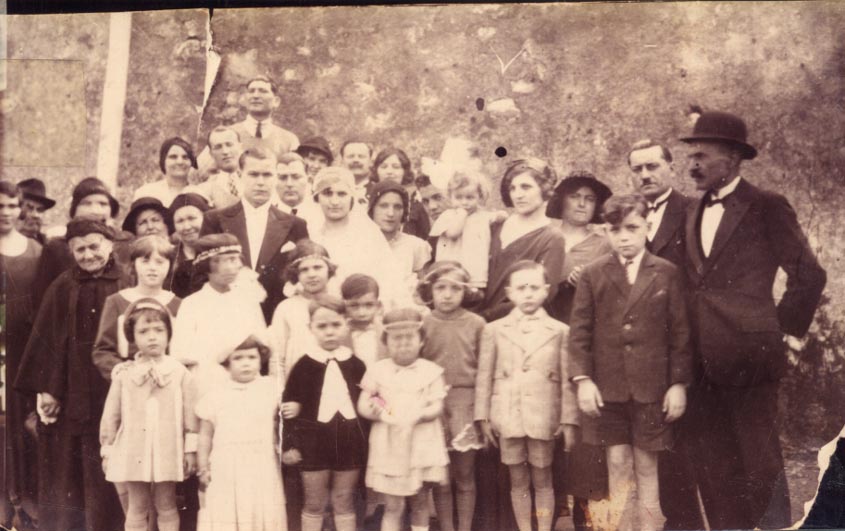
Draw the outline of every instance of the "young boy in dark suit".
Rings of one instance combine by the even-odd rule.
[[[585,416],[582,426],[585,442],[606,446],[612,514],[622,519],[613,528],[651,530],[661,528],[662,520],[658,495],[657,453],[672,446],[671,422],[683,415],[686,405],[686,386],[690,383],[692,360],[689,344],[689,326],[679,273],[674,265],[645,251],[648,229],[646,201],[640,194],[611,197],[602,208],[613,253],[597,260],[585,268],[577,286],[571,318],[569,372],[577,386],[579,408]],[[635,475],[637,488],[639,524],[635,526],[630,504]]]

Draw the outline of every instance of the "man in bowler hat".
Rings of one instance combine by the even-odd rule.
[[[19,181],[18,186],[22,192],[22,199],[19,229],[20,233],[29,238],[34,239],[43,245],[46,243],[46,237],[42,231],[44,213],[55,205],[56,201],[46,196],[46,187],[42,180],[35,178]]]
[[[784,334],[800,337],[807,333],[826,281],[826,273],[818,263],[788,201],[779,194],[756,187],[740,175],[741,162],[755,158],[757,150],[747,142],[747,127],[741,118],[724,112],[705,112],[700,115],[691,135],[680,139],[689,145],[689,174],[704,197],[689,206],[685,228],[686,272],[691,322],[699,373],[698,382],[691,391],[690,423],[696,431],[696,464],[699,487],[711,529],[772,529],[790,526],[790,505],[776,423],[779,381],[786,366]],[[776,273],[780,267],[787,275],[786,290],[779,303],[774,300],[772,291]]]

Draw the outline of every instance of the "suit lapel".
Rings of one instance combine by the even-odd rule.
[[[696,201],[691,203],[687,210],[685,236],[686,254],[694,266],[696,273],[699,275],[703,274],[703,257],[700,250],[700,234],[698,230],[698,221],[700,218],[703,207],[703,197]]]
[[[627,313],[632,306],[642,297],[654,280],[655,277],[653,257],[650,253],[645,252],[641,261],[637,277],[629,293],[626,303],[624,313]]]
[[[725,209],[716,232],[710,254],[707,258],[707,268],[714,262],[729,240],[731,236],[738,226],[750,206],[750,201],[746,198],[745,191],[746,182],[743,179],[738,185],[735,191],[726,198],[724,205]]]
[[[286,240],[292,224],[292,216],[284,214],[274,207],[271,206],[268,212],[267,224],[264,239],[261,246],[259,256],[256,265],[256,270],[270,262],[275,254]]]
[[[669,196],[661,223],[655,236],[651,243],[650,249],[653,254],[659,254],[662,249],[671,241],[675,234],[677,228],[680,223],[684,213],[684,208],[679,193],[673,190]]]
[[[231,234],[237,237],[243,248],[242,252],[247,265],[251,264],[250,247],[246,225],[245,216],[242,203],[238,202],[230,208],[223,211],[221,222],[223,232]]]
[[[606,274],[621,293],[627,298],[630,293],[631,287],[627,280],[627,276],[625,270],[616,254],[612,254],[607,259],[603,267]]]
[[[531,355],[542,347],[556,335],[557,329],[547,315],[541,315],[538,320],[534,322],[535,329],[530,333],[525,333],[520,330],[520,323],[516,316],[517,314],[511,313],[502,324],[502,332],[509,341],[519,348],[521,354],[518,359],[515,355],[512,360],[514,364],[513,370],[517,369],[517,364],[522,365]]]

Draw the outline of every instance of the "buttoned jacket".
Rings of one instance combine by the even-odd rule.
[[[500,436],[508,438],[525,437],[549,441],[560,424],[578,424],[577,406],[573,387],[567,375],[567,350],[568,326],[548,316],[544,309],[539,309],[536,314],[537,319],[529,322],[520,321],[521,312],[514,310],[503,318],[487,324],[482,334],[476,385],[475,416],[476,420],[489,420]]]
[[[625,270],[617,255],[609,254],[588,265],[583,271],[576,290],[572,313],[569,346],[570,358],[569,373],[574,379],[585,375],[596,383],[605,402],[626,402],[632,399],[641,403],[661,402],[668,387],[677,383],[690,384],[692,376],[692,361],[689,326],[679,271],[674,265],[645,251],[633,286],[628,282]]]

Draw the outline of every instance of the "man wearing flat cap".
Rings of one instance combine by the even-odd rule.
[[[286,267],[289,256],[286,247],[293,249],[296,241],[308,237],[306,223],[303,219],[281,211],[272,204],[277,178],[277,159],[274,154],[262,148],[251,148],[242,153],[239,162],[243,195],[240,201],[228,207],[209,211],[203,221],[201,234],[229,233],[237,237],[243,249],[245,263],[259,274],[259,281],[267,293],[267,298],[261,306],[268,324],[276,306],[284,297],[282,274]]]
[[[29,238],[34,239],[43,245],[46,243],[46,237],[42,231],[44,213],[55,205],[55,200],[46,196],[46,187],[40,179],[34,178],[19,181],[18,186],[22,193],[20,220],[18,229],[20,233]]]
[[[747,142],[746,123],[738,117],[724,112],[703,112],[697,120],[692,135],[680,139],[689,145],[689,174],[704,196],[688,207],[685,231],[686,269],[690,313],[699,377],[691,392],[690,423],[695,428],[697,477],[708,521],[713,529],[783,528],[791,524],[789,498],[776,422],[779,382],[786,365],[784,334],[802,337],[809,328],[827,278],[816,259],[788,201],[782,195],[758,188],[739,175],[742,161],[754,159],[758,151]],[[779,302],[775,302],[772,291],[777,269],[783,269],[787,276],[786,290]]]
[[[131,283],[112,257],[113,230],[100,219],[78,215],[67,224],[67,240],[75,265],[59,275],[46,291],[35,321],[14,385],[21,392],[37,395],[38,411],[38,450],[39,528],[53,530],[85,529],[93,531],[113,531],[123,526],[123,513],[113,485],[107,482],[101,466],[99,426],[109,385],[93,363],[92,352],[105,299]]]

